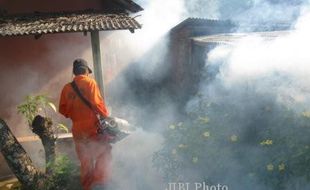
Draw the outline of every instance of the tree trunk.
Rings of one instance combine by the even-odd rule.
[[[0,149],[10,168],[16,176],[25,189],[38,189],[40,181],[40,180],[43,176],[43,174],[38,171],[24,149],[14,136],[9,128],[5,122],[1,118],[0,121],[0,136],[1,134],[0,143]]]
[[[51,119],[45,118],[39,115],[37,115],[34,119],[32,123],[32,131],[39,136],[42,142],[45,151],[46,167],[46,172],[47,174],[51,174],[56,155],[55,151],[56,149],[56,138],[52,127],[52,123]]]

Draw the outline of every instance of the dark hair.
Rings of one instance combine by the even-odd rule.
[[[82,75],[87,73],[88,68],[86,67],[74,67],[73,70],[73,74],[76,75]]]

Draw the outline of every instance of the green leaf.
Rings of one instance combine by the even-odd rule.
[[[208,116],[202,117],[201,116],[197,119],[202,123],[200,124],[208,124],[210,120]]]
[[[59,123],[57,126],[57,128],[63,130],[67,133],[69,132],[68,127],[66,125]]]
[[[48,102],[48,104],[47,105],[51,107],[55,112],[57,112],[57,108],[56,107],[52,102]]]

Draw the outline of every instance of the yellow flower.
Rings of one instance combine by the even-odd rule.
[[[172,130],[174,130],[176,128],[175,125],[171,125],[168,127]]]
[[[272,145],[273,143],[273,141],[269,139],[266,140],[261,142],[260,145],[264,146],[265,145]]]
[[[183,144],[179,144],[178,147],[181,148],[187,148],[188,146]]]
[[[197,163],[198,161],[198,157],[193,157],[192,160],[193,163]]]
[[[273,141],[271,140],[267,140],[266,143],[268,145],[272,145],[273,143]]]
[[[210,133],[207,131],[203,133],[203,136],[207,138],[210,137]]]
[[[235,142],[238,141],[238,136],[236,135],[232,135],[230,138],[231,142]]]
[[[310,111],[304,111],[306,112],[302,112],[302,116],[306,118],[310,118]]]
[[[179,127],[183,125],[183,122],[180,122],[176,125]]]
[[[175,155],[176,153],[177,155],[177,150],[175,149],[173,149],[171,153]]]
[[[268,171],[273,171],[274,169],[274,165],[272,164],[268,164],[266,167]]]
[[[206,115],[205,117],[199,117],[198,120],[203,124],[208,124],[209,123],[209,119]]]
[[[284,171],[285,169],[285,164],[284,163],[280,163],[282,164],[278,165],[278,170],[280,171]]]

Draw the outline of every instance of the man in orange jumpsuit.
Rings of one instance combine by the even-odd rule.
[[[106,185],[110,176],[111,154],[111,145],[99,135],[97,133],[97,129],[96,124],[98,121],[96,114],[97,113],[104,117],[108,117],[108,111],[97,84],[94,79],[90,78],[89,75],[92,71],[88,66],[86,61],[82,59],[76,59],[73,63],[73,74],[75,75],[74,80],[83,96],[92,104],[92,106],[96,111],[96,113],[85,104],[73,89],[70,83],[65,85],[62,91],[59,106],[59,112],[67,118],[71,119],[73,123],[72,132],[77,154],[81,164],[81,182],[84,190],[89,190],[97,188],[102,190]]]

